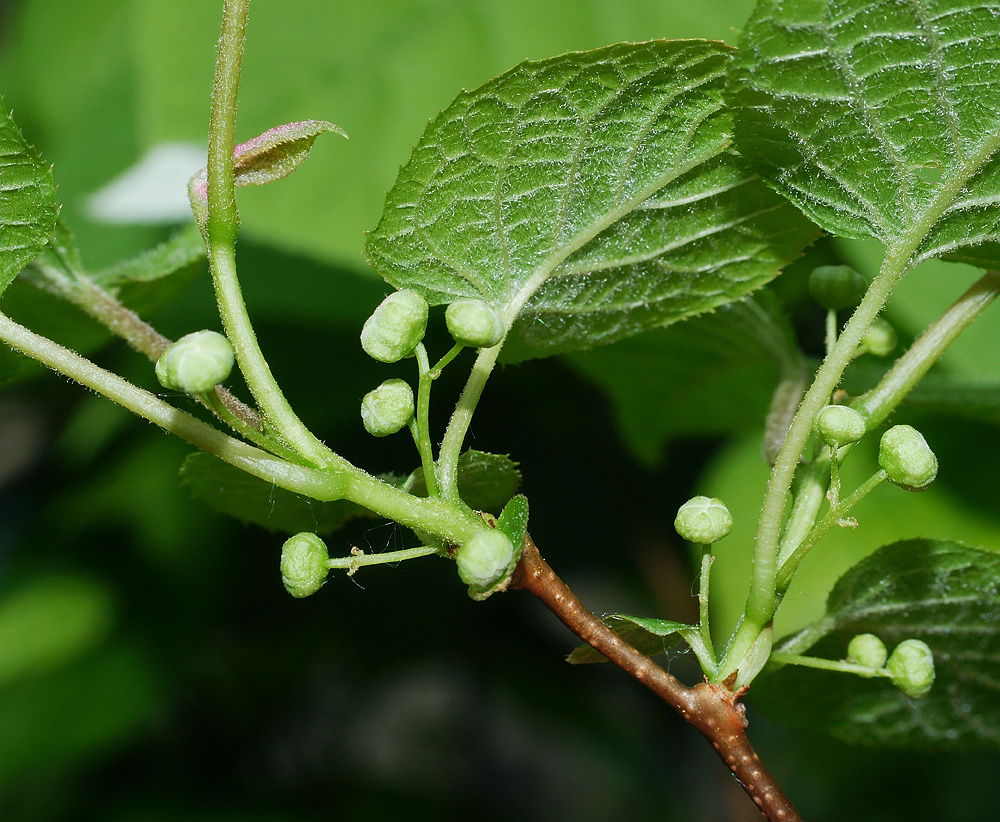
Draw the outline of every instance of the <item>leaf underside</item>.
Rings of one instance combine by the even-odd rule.
[[[664,652],[682,638],[682,632],[694,629],[690,625],[662,619],[633,616],[621,614],[615,614],[604,617],[603,622],[623,640],[647,656],[652,656]],[[567,657],[569,664],[587,664],[608,662],[607,658],[589,645],[583,644],[574,649]]]
[[[992,268],[1000,263],[1000,98],[994,91],[1000,83],[1000,42],[997,5],[967,0],[766,0],[758,4],[741,40],[730,85],[737,144],[752,167],[828,232],[849,237],[874,237],[890,248],[912,249],[912,263],[937,256]]]
[[[916,638],[928,643],[934,653],[936,680],[929,694],[921,699],[908,698],[887,679],[861,679],[851,675],[787,666],[757,679],[750,694],[765,712],[790,723],[822,730],[847,741],[897,747],[948,748],[1000,745],[1000,575],[1000,554],[947,541],[916,539],[890,544],[858,563],[839,580],[829,596],[821,639],[809,649],[810,655],[843,659],[849,639],[860,633],[875,633],[890,650],[903,639]],[[803,652],[793,638],[778,648]]]
[[[647,328],[672,322],[738,298],[770,280],[816,236],[816,229],[744,168],[729,148],[731,132],[720,94],[732,51],[722,44],[703,41],[656,41],[615,46],[522,64],[473,91],[462,93],[428,128],[387,197],[382,219],[369,237],[367,251],[373,266],[393,285],[419,290],[434,304],[465,297],[482,298],[499,310],[513,327],[504,352],[507,360],[527,359],[619,339]]]
[[[50,169],[21,135],[4,101],[0,97],[0,294],[4,291],[21,269],[43,250],[54,229],[59,208],[56,198],[56,189]]]

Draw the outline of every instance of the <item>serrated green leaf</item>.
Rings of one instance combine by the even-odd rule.
[[[874,633],[891,649],[903,639],[923,639],[933,650],[937,677],[931,692],[922,699],[909,699],[887,679],[867,680],[848,675],[786,666],[755,681],[751,694],[764,710],[785,721],[822,730],[848,741],[893,746],[952,748],[974,745],[1000,746],[1000,709],[995,696],[1000,687],[1000,554],[947,541],[916,539],[888,545],[857,564],[838,581],[828,598],[826,619],[781,644],[779,649],[829,658],[843,658],[850,638],[860,633]]]
[[[21,269],[43,250],[54,229],[59,209],[51,169],[43,163],[37,152],[24,139],[2,97],[0,97],[0,294],[4,291]]]
[[[461,498],[472,509],[496,514],[502,510],[520,486],[521,476],[517,463],[505,455],[498,455],[469,449],[460,456],[457,465],[458,492]],[[411,493],[420,496],[426,496],[426,486],[422,468],[417,468],[410,476],[407,484]]]
[[[361,517],[378,517],[372,512],[346,500],[319,502],[273,486],[223,462],[205,452],[194,452],[186,458],[181,469],[181,478],[191,493],[218,511],[246,523],[257,525],[269,531],[293,534],[302,531],[324,534],[334,532],[353,519]]]
[[[1000,98],[989,91],[1000,83],[1000,41],[995,6],[966,0],[766,0],[758,4],[743,34],[731,84],[738,147],[752,167],[827,231],[849,237],[874,237],[889,247],[914,246],[913,262],[946,255],[982,266],[996,266],[1000,258]]]
[[[693,626],[668,620],[617,614],[604,617],[603,622],[623,640],[644,654],[651,656],[664,652],[682,638],[683,632],[697,630]],[[584,644],[574,649],[566,659],[571,664],[585,664],[607,662],[607,658],[588,645]]]
[[[381,221],[369,238],[367,250],[374,267],[393,285],[420,290],[433,304],[465,296],[490,301],[514,327],[504,356],[517,360],[608,342],[730,302],[768,281],[816,235],[815,230],[753,176],[746,173],[728,147],[731,137],[720,94],[731,51],[722,44],[703,41],[655,41],[613,46],[520,65],[471,92],[464,92],[430,125],[388,196]]]
[[[206,260],[206,248],[200,232],[195,224],[191,223],[175,232],[170,238],[157,246],[142,253],[135,257],[92,274],[91,278],[105,289],[132,282],[151,282],[186,270]]]
[[[523,495],[516,495],[505,506],[498,519],[496,527],[510,538],[515,548],[515,564],[519,560],[523,547],[526,535],[529,515],[529,507],[527,498]]]

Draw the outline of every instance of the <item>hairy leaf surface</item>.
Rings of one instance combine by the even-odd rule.
[[[38,254],[46,244],[54,228],[59,208],[56,198],[56,190],[50,168],[43,162],[37,153],[24,139],[16,125],[4,101],[0,97],[0,294],[4,291],[20,270]]]
[[[937,677],[931,692],[922,699],[909,699],[887,679],[860,679],[854,676],[788,666],[759,678],[750,691],[762,708],[778,718],[828,732],[847,741],[894,746],[950,748],[973,745],[1000,746],[1000,708],[995,697],[1000,687],[1000,554],[947,541],[916,539],[888,545],[857,564],[838,581],[828,598],[826,619],[781,644],[779,649],[829,658],[844,658],[848,641],[858,633],[875,633],[891,649],[903,639],[916,638],[925,641],[933,650]]]
[[[738,147],[752,167],[826,230],[849,237],[874,237],[887,245],[912,251],[913,261],[942,256],[992,268],[1000,262],[1000,99],[989,90],[1000,84],[1000,25],[996,4],[962,0],[766,0],[758,4],[741,41],[731,85]]]
[[[815,236],[815,230],[743,167],[729,148],[730,132],[720,93],[732,50],[708,41],[655,41],[613,46],[520,65],[475,90],[463,93],[429,126],[387,198],[382,220],[369,238],[367,250],[374,267],[393,285],[420,290],[433,304],[465,296],[490,301],[514,327],[504,356],[516,360],[607,342],[728,303],[767,282]]]

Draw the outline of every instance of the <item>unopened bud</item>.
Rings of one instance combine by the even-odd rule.
[[[931,484],[937,475],[938,467],[937,458],[921,434],[909,425],[898,425],[887,430],[881,439],[878,458],[879,465],[886,473],[889,480],[893,483],[908,490],[917,491],[923,490]]]
[[[851,639],[847,649],[847,662],[875,669],[879,669],[885,666],[888,654],[885,645],[879,637],[869,633],[857,635]]]
[[[722,539],[732,531],[733,519],[728,509],[720,499],[697,496],[680,506],[674,522],[674,527],[681,537],[693,543],[707,545]]]
[[[361,336],[362,347],[369,356],[381,362],[392,363],[410,355],[424,337],[428,316],[428,304],[420,294],[411,290],[401,290],[387,296],[364,324]]]
[[[373,436],[382,437],[396,433],[407,425],[413,417],[415,408],[412,388],[403,379],[391,379],[384,382],[374,390],[366,394],[361,405],[361,414],[364,427]]]
[[[501,581],[513,558],[514,550],[512,542],[503,532],[493,529],[475,532],[458,550],[456,560],[459,575],[463,582],[477,588],[487,588]]]
[[[867,290],[868,284],[862,275],[848,265],[839,265],[835,266],[821,266],[811,272],[808,283],[808,289],[811,296],[825,308],[837,311],[855,307],[861,300]]]
[[[829,405],[822,408],[815,418],[815,426],[819,435],[828,445],[836,447],[858,442],[864,435],[866,431],[866,421],[863,415],[849,407],[841,405]]]
[[[210,391],[229,377],[235,360],[233,346],[225,336],[214,331],[204,330],[185,335],[167,348],[156,362],[155,371],[158,381],[165,388],[190,394],[201,394]]]
[[[293,597],[300,598],[310,596],[321,588],[325,581],[329,571],[328,563],[329,559],[327,547],[321,538],[310,532],[302,532],[286,540],[282,549],[280,567],[284,587]]]
[[[465,346],[475,348],[489,348],[500,342],[504,334],[504,325],[498,313],[487,303],[479,299],[461,298],[448,305],[445,315],[447,327],[455,341]]]
[[[935,677],[933,653],[927,644],[920,640],[909,639],[903,641],[894,649],[887,662],[887,667],[891,674],[893,683],[908,696],[912,698],[919,698],[924,696],[931,690]]]
[[[886,357],[895,349],[898,341],[896,332],[891,324],[882,318],[877,318],[864,336],[859,345],[857,354],[869,353],[879,357]]]

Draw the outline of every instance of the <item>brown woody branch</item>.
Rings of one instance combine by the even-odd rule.
[[[529,534],[509,588],[527,590],[537,597],[575,634],[670,705],[686,720],[704,734],[765,817],[772,822],[801,822],[800,816],[761,761],[747,738],[745,712],[739,701],[743,691],[734,692],[725,686],[704,682],[692,687],[686,686],[646,656],[624,641],[583,605],[540,555]]]

